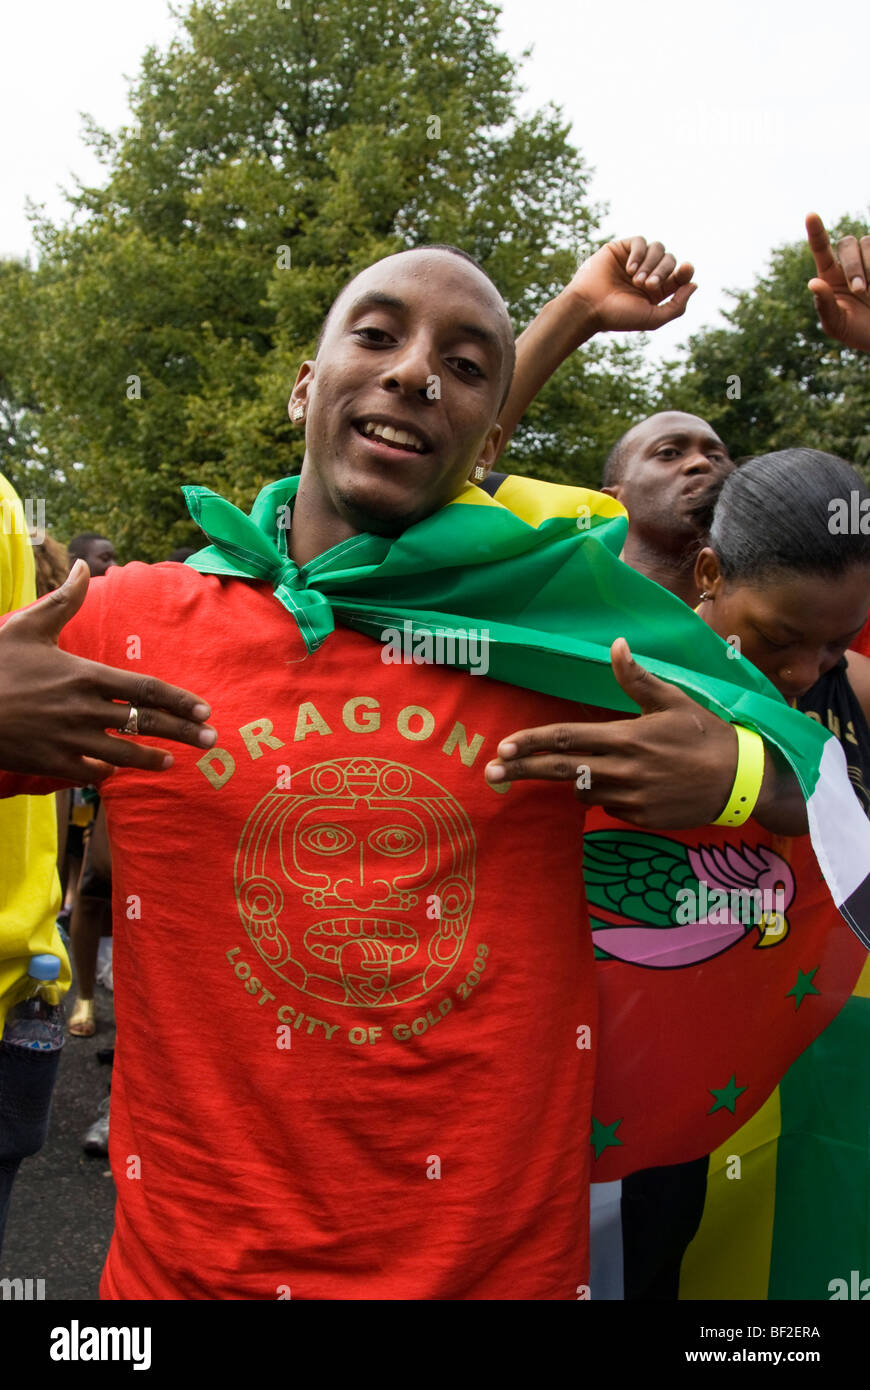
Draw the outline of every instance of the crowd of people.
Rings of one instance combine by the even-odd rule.
[[[824,886],[810,839],[805,789],[771,741],[704,703],[704,653],[790,717],[789,706],[834,735],[861,811],[870,815],[870,534],[830,528],[832,501],[870,493],[851,464],[794,440],[792,448],[736,462],[709,422],[668,408],[627,428],[603,463],[599,493],[524,480],[509,472],[509,439],[539,389],[567,356],[598,332],[652,331],[682,314],[694,289],[692,266],[637,236],[599,250],[516,340],[500,293],[477,263],[452,246],[420,247],[378,261],[343,287],[293,388],[288,411],[307,441],[302,473],[264,488],[248,517],[202,488],[184,489],[207,545],[159,565],[118,564],[109,540],[90,532],[61,547],[4,532],[0,697],[0,830],[13,849],[0,871],[0,1021],[20,996],[31,956],[53,951],[71,983],[60,927],[69,924],[77,991],[68,1033],[92,1036],[98,942],[111,933],[117,1044],[111,1101],[89,1146],[107,1143],[117,1190],[116,1225],[99,1290],[105,1299],[676,1299],[684,1254],[700,1222],[710,1153],[741,1127],[846,1002],[867,958]],[[564,662],[595,624],[608,630],[610,684],[548,685],[534,640],[520,662],[481,679],[446,662],[385,663],[376,630],[405,620],[421,632],[460,614],[497,648],[534,611]],[[855,351],[870,351],[870,237],[831,248],[820,220],[806,222],[818,274],[810,283],[823,330]],[[33,1056],[27,1073],[0,1043],[0,1241],[19,1163],[44,1141],[57,1057]],[[643,628],[621,594],[640,604],[653,593],[680,636],[681,686],[652,673],[623,639]],[[813,1011],[780,1007],[808,956],[820,959]],[[561,581],[584,546],[588,581],[565,599]],[[656,627],[643,651],[673,663],[673,643]],[[621,559],[596,550],[596,526],[620,537]],[[713,891],[732,896],[722,912],[708,910]]]

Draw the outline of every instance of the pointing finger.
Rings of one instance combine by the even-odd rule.
[[[807,237],[819,275],[824,275],[837,267],[830,243],[827,232],[821,219],[816,213],[810,213],[806,219]]]

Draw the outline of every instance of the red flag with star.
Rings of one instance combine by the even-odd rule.
[[[597,808],[587,816],[584,869],[596,957],[600,1005],[597,1075],[591,1138],[593,1182],[608,1182],[649,1167],[687,1162],[712,1152],[760,1108],[790,1066],[832,1021],[850,996],[867,954],[836,912],[807,837],[776,837],[751,820],[738,830],[713,827],[654,834],[611,818]]]

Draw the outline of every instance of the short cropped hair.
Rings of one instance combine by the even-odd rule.
[[[67,551],[72,560],[85,559],[87,551],[94,541],[105,541],[109,539],[100,533],[90,532],[84,532],[74,537],[68,542]]]
[[[611,487],[618,485],[622,478],[629,456],[627,441],[628,436],[636,426],[633,426],[621,436],[612,447],[607,456],[604,466],[600,485]]]
[[[497,288],[486,270],[471,254],[449,243],[433,243],[414,246],[394,254],[408,254],[416,252],[441,251],[459,257],[472,265],[486,277],[498,292]],[[347,280],[336,295],[321,325],[315,348],[315,358],[319,353],[332,313],[345,291],[362,272],[359,272]],[[501,410],[509,393],[515,368],[516,356],[515,344],[512,339],[508,359],[510,371],[500,405]]]

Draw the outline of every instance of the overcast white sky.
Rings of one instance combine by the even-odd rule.
[[[831,222],[846,212],[865,216],[870,194],[866,135],[870,9],[863,0],[842,0],[830,11],[809,0],[662,0],[655,6],[631,0],[503,0],[504,45],[515,55],[531,44],[535,50],[523,69],[527,108],[552,100],[562,104],[577,143],[596,170],[591,196],[610,205],[604,231],[614,235],[641,234],[661,240],[681,258],[694,260],[699,288],[684,318],[656,334],[655,349],[669,353],[691,331],[716,320],[727,288],[749,286],[773,246],[802,235],[804,213],[814,209]],[[99,166],[82,144],[80,112],[87,111],[102,125],[114,129],[128,118],[126,75],[135,75],[147,44],[165,45],[176,26],[164,0],[41,0],[36,4],[6,3],[3,19],[4,56],[0,68],[3,198],[0,208],[0,255],[24,255],[32,245],[24,205],[28,196],[59,217],[64,206],[58,190],[75,173],[89,182],[99,178]]]

